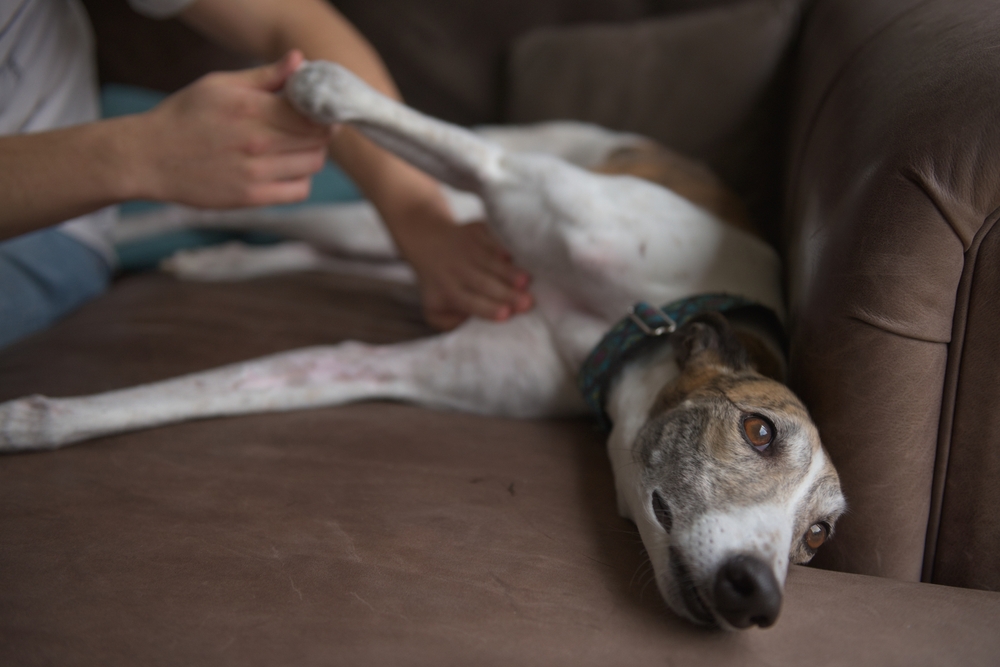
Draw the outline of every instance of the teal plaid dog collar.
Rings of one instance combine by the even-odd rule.
[[[757,308],[765,310],[770,318],[778,319],[770,309],[742,297],[723,294],[705,294],[678,300],[660,308],[656,308],[644,302],[638,302],[629,309],[626,317],[621,320],[606,334],[592,351],[582,366],[578,376],[578,386],[586,402],[606,429],[610,429],[611,421],[604,408],[607,392],[613,379],[627,361],[654,345],[667,342],[670,334],[698,314],[713,311],[722,313],[744,308]]]

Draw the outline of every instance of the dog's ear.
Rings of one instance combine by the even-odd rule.
[[[688,321],[674,333],[673,345],[678,366],[683,371],[691,365],[708,363],[727,367],[734,371],[743,371],[750,367],[750,360],[746,349],[738,337],[734,329],[722,314],[715,312],[709,312],[697,316]]]
[[[681,372],[680,376],[662,389],[650,410],[650,419],[677,406],[693,391],[719,374],[728,370],[734,372],[746,370],[751,365],[747,351],[737,336],[735,329],[723,315],[714,312],[695,316],[672,334],[672,343],[675,359]]]

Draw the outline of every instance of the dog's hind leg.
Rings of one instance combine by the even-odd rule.
[[[650,140],[636,134],[611,130],[594,124],[577,121],[560,120],[513,126],[480,126],[473,129],[477,135],[496,144],[508,152],[540,153],[558,157],[577,166],[590,169],[602,164],[614,153],[623,149],[636,148],[650,144]]]
[[[396,259],[400,255],[374,207],[366,201],[344,203],[320,203],[291,208],[266,208],[227,210],[205,210],[176,205],[166,205],[147,213],[125,216],[118,220],[111,234],[115,245],[126,244],[170,232],[191,229],[216,229],[240,231],[261,231],[308,243],[323,252],[352,257],[381,260]],[[457,222],[467,222],[483,219],[484,214],[482,202],[474,195],[444,187],[443,192]]]
[[[500,163],[504,151],[496,145],[482,139],[469,130],[428,117],[380,94],[348,70],[338,65],[321,60],[304,64],[289,80],[285,92],[292,104],[315,121],[327,124],[350,123],[377,143],[438,179],[461,190],[480,192],[484,183],[502,177],[503,169]]]
[[[474,320],[448,334],[395,345],[376,346],[353,342],[330,346],[301,349],[150,384],[88,396],[65,398],[32,396],[0,404],[0,451],[50,449],[100,436],[199,418],[322,407],[369,399],[391,399],[485,414],[530,417],[577,413],[583,408],[569,372],[554,350],[547,328],[539,316],[529,314],[500,325]]]
[[[398,258],[398,251],[374,208],[366,201],[345,203],[309,205],[295,208],[270,208],[227,210],[205,210],[173,205],[165,206],[147,213],[122,217],[113,229],[113,239],[116,245],[126,244],[173,231],[192,229],[213,229],[266,232],[305,242],[325,252],[361,258],[384,260]]]
[[[314,246],[298,241],[290,241],[269,245],[250,245],[236,240],[220,245],[178,251],[160,263],[160,269],[182,280],[209,282],[236,282],[267,276],[314,270],[371,278],[405,284],[416,283],[414,271],[402,261],[377,261],[339,257],[319,252]]]
[[[548,154],[509,152],[463,128],[431,118],[378,93],[346,69],[332,63],[317,61],[303,66],[289,80],[284,91],[295,106],[319,123],[350,123],[385,148],[455,188],[471,191],[482,197],[491,227],[516,261],[537,278],[549,277],[570,284],[575,273],[571,255],[578,241],[567,238],[570,233],[587,240],[592,235],[586,227],[594,227],[601,231],[626,227],[612,222],[621,217],[621,206],[616,199],[607,197],[605,190],[617,190],[601,178]],[[651,184],[640,184],[651,190]]]

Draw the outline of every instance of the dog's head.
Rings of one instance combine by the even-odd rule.
[[[833,532],[835,522],[846,508],[839,480],[805,407],[785,385],[758,372],[734,329],[719,314],[698,317],[673,334],[672,349],[679,373],[660,393],[630,449],[633,458],[627,510],[640,529],[662,595],[673,611],[698,623],[729,629],[772,625],[779,612],[788,564],[808,562]]]

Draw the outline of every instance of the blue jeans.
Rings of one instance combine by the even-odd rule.
[[[73,238],[55,229],[44,229],[0,243],[0,349],[46,327],[107,290],[112,274],[112,269],[100,254]]]
[[[99,254],[70,236],[52,227],[0,243],[0,348],[47,327],[82,304],[107,290],[113,271]],[[274,242],[277,238],[263,234],[243,234],[214,230],[182,230],[132,242],[115,248],[119,269],[126,272],[154,269],[159,261],[180,249],[216,244],[235,237],[250,243]],[[354,185],[342,171],[329,163],[314,177],[309,199],[288,208],[306,204],[354,201],[362,198]],[[102,92],[103,117],[111,117],[148,110],[163,98],[163,94],[127,86],[107,86]],[[122,214],[144,212],[150,206],[142,201],[122,205]]]

